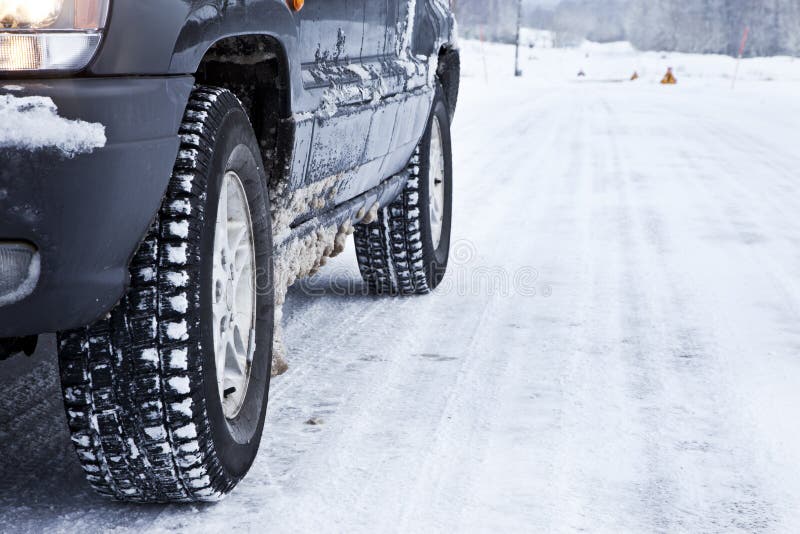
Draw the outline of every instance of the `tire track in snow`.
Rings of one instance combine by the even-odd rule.
[[[652,510],[663,509],[651,526],[660,530],[683,529],[719,530],[735,526],[749,531],[766,529],[774,520],[774,511],[762,477],[752,461],[752,443],[743,442],[729,428],[733,414],[728,407],[728,394],[714,343],[703,339],[713,339],[714,332],[708,332],[700,339],[695,326],[703,321],[687,306],[685,294],[695,298],[695,292],[675,273],[679,271],[674,264],[674,247],[666,241],[668,235],[681,236],[673,227],[667,234],[657,208],[635,200],[634,184],[628,179],[619,190],[628,197],[620,203],[628,208],[635,237],[624,249],[638,251],[628,264],[628,277],[635,281],[629,286],[633,293],[625,301],[632,304],[647,303],[649,310],[630,309],[631,326],[625,330],[637,331],[636,322],[642,317],[661,318],[660,322],[647,325],[646,332],[635,352],[636,363],[658,378],[651,394],[663,396],[651,405],[662,407],[651,421],[653,433],[660,438],[650,446],[656,455],[651,463],[657,490],[666,489],[671,495],[654,499],[646,508]],[[667,188],[685,187],[689,198],[713,198],[708,191],[698,190],[704,183],[694,179],[696,172],[690,165],[682,172],[676,172]],[[690,497],[693,487],[710,484],[724,481],[728,491],[723,493],[709,492],[702,503]],[[628,165],[638,161],[633,153],[621,159]],[[687,473],[693,484],[686,484],[675,473]],[[708,144],[694,140],[694,150]],[[651,488],[644,492],[650,499],[655,492]],[[695,158],[683,157],[680,161],[693,162]],[[650,295],[647,299],[637,298],[637,294]],[[669,195],[659,195],[654,198],[669,198]],[[608,139],[614,141],[616,137],[609,133]]]
[[[781,240],[770,229],[768,241],[753,243],[743,235],[737,240],[704,238],[705,245],[719,251],[716,265],[726,265],[723,270],[699,279],[715,292],[699,302],[705,306],[705,313],[714,317],[713,330],[727,367],[719,373],[730,388],[728,403],[736,409],[736,420],[729,423],[747,440],[752,471],[762,480],[762,499],[768,499],[773,510],[770,525],[781,530],[796,530],[800,517],[796,507],[785,504],[800,499],[800,488],[791,474],[800,459],[788,436],[797,436],[800,429],[794,420],[785,421],[774,416],[792,410],[797,400],[794,361],[784,357],[795,353],[800,343],[797,319],[800,296],[787,267],[798,273],[798,259],[783,246],[775,246]],[[782,188],[776,189],[773,182],[786,179],[782,173],[768,173],[758,183],[759,187],[747,187],[746,174],[739,169],[769,167],[767,163],[752,159],[752,154],[742,151],[741,164],[732,166],[733,172],[720,174],[726,180],[712,189],[698,188],[694,197],[703,200],[703,210],[713,215],[714,226],[719,228],[717,235],[740,235],[743,227],[764,228],[765,222],[772,223],[778,232],[796,232],[797,222],[795,217],[776,208],[763,210],[764,201],[782,196]],[[725,144],[717,136],[718,130],[709,128],[709,146]],[[702,273],[703,267],[695,267],[694,274]],[[753,206],[748,211],[741,211],[740,206]],[[765,191],[773,192],[763,200]],[[706,159],[694,159],[708,165]],[[753,316],[751,309],[760,311]],[[737,512],[746,518],[747,513]]]

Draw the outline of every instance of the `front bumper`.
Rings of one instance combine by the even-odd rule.
[[[32,81],[0,81],[0,96],[7,94],[17,98],[35,96],[53,99],[59,117],[105,126],[106,144],[90,152],[70,155],[53,147],[37,147],[24,143],[0,145],[0,242],[23,242],[32,244],[39,250],[40,270],[36,286],[25,298],[0,307],[0,338],[21,336],[58,331],[90,324],[112,308],[124,293],[128,283],[128,265],[159,208],[170,177],[179,146],[178,131],[194,80],[190,77],[164,78],[115,78]],[[12,125],[0,125],[0,133]]]

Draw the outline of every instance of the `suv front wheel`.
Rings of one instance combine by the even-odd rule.
[[[217,88],[197,87],[190,100],[180,132],[182,143],[166,197],[150,232],[131,262],[131,289],[111,314],[89,327],[59,334],[59,352],[62,382],[69,429],[87,479],[98,492],[124,501],[161,502],[217,500],[229,492],[245,476],[256,456],[265,418],[270,374],[274,310],[272,244],[267,183],[258,144],[247,114],[234,94]]]

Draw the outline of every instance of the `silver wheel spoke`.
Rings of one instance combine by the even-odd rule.
[[[215,358],[219,393],[225,416],[231,420],[238,415],[246,396],[250,375],[250,365],[253,359],[256,317],[255,256],[254,236],[247,197],[241,181],[236,173],[229,172],[224,176],[220,194],[215,232],[212,288],[213,302],[212,306]]]
[[[228,222],[228,240],[230,252],[236,257],[240,251],[249,251],[249,237],[250,229],[241,221],[233,220]]]

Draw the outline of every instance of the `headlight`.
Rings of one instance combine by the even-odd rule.
[[[57,19],[62,7],[62,0],[43,0],[30,2],[26,0],[4,0],[0,5],[0,20],[3,24],[3,26],[12,28],[21,26],[35,28],[46,27],[54,23]]]
[[[109,0],[0,0],[0,72],[78,71],[84,68],[94,56],[100,43],[108,12]]]

